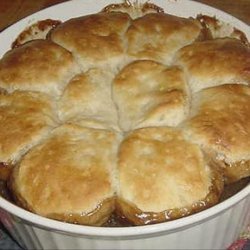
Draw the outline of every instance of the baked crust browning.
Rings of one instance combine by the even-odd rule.
[[[128,14],[119,12],[107,13],[103,12],[82,17],[72,19],[63,23],[51,32],[50,36],[52,40],[72,52],[84,71],[97,66],[116,70],[120,65],[124,65],[126,62],[125,46],[122,35],[126,30],[130,22],[130,17]]]
[[[133,204],[127,201],[122,199],[118,199],[116,207],[116,212],[118,216],[125,217],[128,221],[134,225],[146,225],[159,223],[173,220],[188,216],[195,213],[199,212],[212,206],[218,203],[221,194],[223,185],[220,181],[219,186],[211,188],[208,195],[204,199],[200,201],[195,202],[189,206],[178,208],[168,209],[164,211],[156,213],[157,212],[145,212],[141,210]],[[221,179],[221,176],[217,177]]]
[[[34,148],[23,158],[18,167],[15,168],[11,183],[11,188],[20,204],[30,210],[40,215],[56,219],[62,218],[63,220],[76,223],[89,223],[95,225],[99,225],[105,222],[113,211],[114,205],[113,201],[115,190],[115,172],[116,150],[118,142],[118,136],[111,131],[86,128],[71,124],[66,124],[54,130],[51,136],[46,141]]]
[[[237,84],[229,84],[210,88],[197,93],[194,97],[193,108],[192,106],[193,113],[192,117],[185,124],[184,129],[191,140],[197,143],[207,151],[213,154],[212,157],[216,158],[217,161],[222,163],[222,168],[226,177],[229,180],[236,180],[250,175],[249,165],[250,149],[250,120],[249,116],[250,112],[250,90],[249,86]]]
[[[39,21],[33,24],[20,33],[16,39],[12,44],[12,49],[20,46],[29,41],[40,39],[46,39],[47,36],[50,31],[61,23],[61,21],[57,20],[48,19],[40,21]]]
[[[178,52],[175,59],[175,63],[183,67],[188,77],[190,87],[193,92],[197,92],[205,88],[230,83],[235,83],[250,84],[250,51],[249,46],[247,46],[237,39],[227,38],[219,38],[221,39],[207,40],[209,41],[196,42],[181,49]]]
[[[171,126],[175,126],[185,119],[189,111],[189,93],[187,84],[183,73],[181,69],[177,67],[166,67],[165,65],[149,60],[141,60],[132,62],[122,69],[116,76],[113,83],[113,98],[118,107],[120,127],[125,131],[128,131],[135,128],[151,126],[162,126],[166,125]]]
[[[55,106],[51,99],[47,96],[41,93],[17,91],[10,94],[0,94],[0,162],[8,164],[15,164],[20,158],[23,155],[32,147],[45,137],[46,137],[51,130],[57,125],[56,121],[57,121]]]
[[[163,13],[150,13],[143,16],[133,20],[126,33],[126,38],[128,41],[128,54],[136,59],[148,59],[155,60],[161,62],[165,64],[170,64],[175,52],[180,49],[180,48],[193,42],[199,37],[201,30],[201,25],[197,20],[177,17]]]
[[[243,160],[236,162],[231,163],[223,162],[219,162],[217,159],[218,165],[220,165],[221,166],[224,173],[225,179],[225,183],[228,184],[236,182],[246,177],[249,177],[250,175],[250,160]]]
[[[60,95],[68,81],[79,71],[79,69],[70,52],[50,41],[46,40],[35,40],[29,42],[22,46],[8,51],[0,61],[0,87],[10,92],[17,90],[28,91],[37,91],[46,93],[55,96]]]
[[[205,40],[209,40],[219,38],[224,38],[226,37],[235,38],[239,40],[248,46],[249,44],[248,40],[245,34],[241,31],[229,24],[221,21],[214,16],[214,17],[209,16],[200,14],[201,15],[198,15],[196,19],[200,22],[203,27],[203,39]]]
[[[109,198],[101,202],[95,210],[87,214],[81,215],[83,214],[70,214],[64,213],[66,214],[57,214],[53,213],[48,215],[47,217],[50,218],[62,221],[65,221],[69,223],[79,224],[95,226],[102,226],[103,224],[107,222],[110,217],[111,213],[111,211],[114,211],[115,207],[115,199],[113,198]]]
[[[164,10],[160,7],[152,3],[146,2],[142,4],[137,1],[136,2],[124,1],[123,3],[117,4],[111,4],[105,7],[105,8],[101,11],[110,13],[111,12],[120,12],[127,13],[134,19],[149,13],[164,13]]]
[[[215,164],[210,163],[198,146],[185,140],[181,131],[171,128],[164,127],[158,128],[146,128],[133,131],[123,141],[120,148],[118,156],[119,182],[119,188],[117,206],[119,213],[124,216],[131,222],[137,225],[147,224],[165,221],[178,218],[206,208],[217,202],[223,189],[223,180]]]

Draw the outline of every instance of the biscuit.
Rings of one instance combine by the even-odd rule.
[[[78,75],[71,80],[67,86],[62,96],[59,101],[58,107],[59,117],[63,122],[76,119],[78,120],[89,119],[99,121],[107,124],[108,128],[113,128],[119,131],[118,124],[118,116],[117,111],[112,99],[112,88],[111,83],[113,78],[112,74],[106,71],[100,69],[94,68],[96,69],[91,69],[84,73]]]
[[[103,12],[104,13],[99,13],[71,19],[58,26],[51,32],[50,37],[53,41],[59,44],[72,52],[74,56],[80,65],[83,71],[87,70],[94,67],[98,67],[111,69],[115,71],[120,67],[126,63],[127,59],[126,52],[125,54],[126,46],[123,36],[131,20],[130,16],[126,13],[116,12],[107,13]]]
[[[57,121],[55,106],[50,98],[44,94],[32,92],[23,92],[17,91],[10,94],[0,94],[0,162],[15,163],[24,153],[41,139],[48,134],[51,129],[57,125],[56,121]]]
[[[113,98],[117,106],[119,114],[119,120],[120,126],[125,132],[135,128],[151,126],[175,126],[185,119],[189,111],[189,92],[187,84],[185,80],[184,74],[180,68],[176,67],[166,67],[165,65],[149,60],[142,60],[132,62],[122,69],[116,76],[113,83]]]
[[[33,40],[17,48],[8,51],[0,61],[0,88],[2,88],[9,92],[12,92],[16,90],[27,91],[37,91],[49,94],[55,97],[59,96],[68,82],[75,74],[81,72],[78,66],[75,62],[70,52],[50,41],[46,40]]]
[[[136,59],[146,59],[155,60],[162,63],[169,65],[171,62],[175,52],[184,46],[189,44],[193,42],[200,37],[201,31],[202,26],[197,20],[184,18],[179,17],[170,15],[165,13],[149,13],[132,21],[125,35],[128,42],[128,54],[132,57]]]
[[[181,66],[183,68],[187,75],[190,87],[193,92],[197,92],[205,88],[230,83],[235,83],[250,84],[250,50],[248,46],[245,46],[240,40],[229,38],[219,38],[221,39],[207,40],[209,41],[196,42],[179,50],[176,56],[174,63]]]
[[[214,157],[221,166],[224,172],[226,180],[228,183],[236,181],[244,177],[250,176],[250,120],[249,116],[250,112],[250,87],[248,86],[237,84],[228,84],[202,90],[194,95],[191,117],[184,123],[183,127],[189,139],[198,144]]]
[[[118,156],[119,182],[119,186],[117,206],[118,214],[134,224],[141,225],[156,223],[179,218],[204,209],[218,202],[224,184],[220,173],[217,169],[215,164],[209,161],[198,145],[186,140],[181,130],[174,128],[163,127],[153,128],[152,127],[135,130],[126,137],[121,144]]]
[[[49,138],[39,145],[35,147],[22,159],[20,163],[14,170],[11,180],[11,187],[17,202],[27,209],[40,215],[50,218],[57,219],[73,223],[92,225],[102,225],[107,220],[114,209],[114,201],[116,181],[115,175],[116,157],[119,138],[116,134],[110,131],[87,128],[71,124],[65,124],[55,129]]]

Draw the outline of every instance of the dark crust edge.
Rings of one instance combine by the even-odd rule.
[[[144,4],[132,3],[128,0],[126,0],[122,3],[118,4],[110,4],[105,7],[100,11],[103,12],[108,12],[119,11],[124,8],[128,10],[132,8],[139,9],[142,13],[146,13],[149,11],[154,11],[158,13],[164,13],[164,9],[152,3],[146,2]]]

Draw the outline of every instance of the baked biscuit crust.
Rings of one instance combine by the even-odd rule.
[[[47,136],[52,129],[57,126],[56,108],[50,97],[41,93],[16,91],[11,94],[0,94],[0,162],[3,162],[7,164],[14,164],[32,147]]]
[[[66,124],[55,129],[50,137],[45,141],[30,151],[21,161],[14,171],[11,182],[11,188],[19,204],[32,211],[40,215],[56,219],[62,218],[65,221],[83,224],[101,225],[107,220],[114,209],[114,198],[116,181],[115,178],[115,171],[116,154],[118,143],[118,138],[116,134],[110,131],[86,128],[71,124]]]
[[[6,53],[0,62],[0,87],[10,92],[17,90],[26,91],[37,91],[49,94],[53,96],[57,96],[61,94],[68,81],[79,71],[78,65],[74,61],[70,52],[50,41],[46,40],[35,40],[27,43]]]
[[[242,178],[250,175],[250,116],[250,87],[248,86],[237,84],[228,84],[206,89],[199,92],[194,96],[193,105],[192,109],[193,113],[190,119],[185,122],[184,129],[186,134],[193,142],[197,143],[214,157],[219,163],[224,171],[225,177],[228,182],[236,181]]]
[[[182,217],[201,210],[218,202],[221,193],[223,189],[223,182],[222,177],[215,164],[208,161],[206,157],[198,146],[184,139],[182,132],[176,129],[164,127],[156,128],[145,128],[133,131],[124,139],[121,145],[118,156],[119,182],[119,188],[117,205],[119,213],[133,223],[139,225],[161,222]]]
[[[113,97],[118,109],[120,126],[124,131],[128,131],[132,129],[151,126],[175,126],[185,119],[189,111],[189,92],[183,71],[177,67],[167,67],[160,63],[150,60],[138,60],[129,64],[120,71],[116,76],[113,83]]]
[[[189,44],[193,42],[199,38],[201,31],[201,27],[202,27],[198,21],[193,19],[182,18],[163,13],[150,13],[143,16],[133,20],[126,33],[126,38],[128,41],[128,54],[135,59],[148,59],[153,60],[169,65],[171,62],[175,52],[184,46]]]
[[[114,76],[109,72],[96,68],[94,68],[89,70],[84,73],[78,75],[71,80],[68,84],[62,96],[59,101],[58,107],[59,113],[59,117],[63,122],[71,120],[76,120],[89,119],[94,120],[98,122],[105,123],[107,127],[119,130],[118,125],[118,116],[115,104],[113,103],[112,96],[112,81]]]
[[[15,200],[21,207],[48,218],[86,225],[105,225],[109,217],[113,218],[115,213],[135,225],[151,224],[175,219],[198,212],[218,203],[225,183],[233,182],[250,175],[250,133],[249,102],[250,64],[249,44],[241,33],[217,23],[213,18],[183,18],[163,13],[162,9],[150,3],[142,4],[136,1],[136,5],[111,5],[98,13],[71,19],[62,23],[49,23],[40,34],[31,28],[18,46],[5,54],[0,62],[0,178],[7,180]],[[37,39],[20,44],[33,38]]]
[[[129,24],[131,19],[128,14],[119,12],[118,13],[114,12],[108,13],[103,12],[82,17],[72,19],[63,23],[50,33],[50,37],[52,40],[72,52],[82,69],[84,71],[97,66],[102,68],[116,70],[120,65],[124,65],[126,62],[125,44],[122,36]]]
[[[217,39],[199,42],[196,42],[181,49],[178,52],[175,59],[175,63],[183,68],[188,76],[190,88],[193,92],[197,92],[205,88],[224,84],[233,83],[250,84],[250,48],[239,40],[231,38],[219,38]]]

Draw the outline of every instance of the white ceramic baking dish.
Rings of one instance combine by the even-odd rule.
[[[0,197],[0,218],[2,222],[11,234],[19,243],[23,247],[29,249],[226,249],[234,241],[250,222],[250,184],[235,195],[213,207],[199,213],[184,218],[169,222],[152,225],[134,227],[112,228],[93,227],[69,224],[41,217],[22,209]],[[66,20],[72,17],[83,15],[99,11],[105,6],[112,2],[115,3],[121,1],[109,0],[75,0],[48,8],[24,19],[7,29],[0,34],[0,56],[2,56],[10,47],[15,38],[24,28],[37,21],[49,18],[53,19]],[[152,2],[161,7],[167,12],[173,14],[186,17],[191,16],[195,16],[200,13],[218,17],[221,20],[231,24],[244,32],[250,37],[249,27],[245,24],[233,17],[223,12],[196,2],[185,0],[154,0]]]

